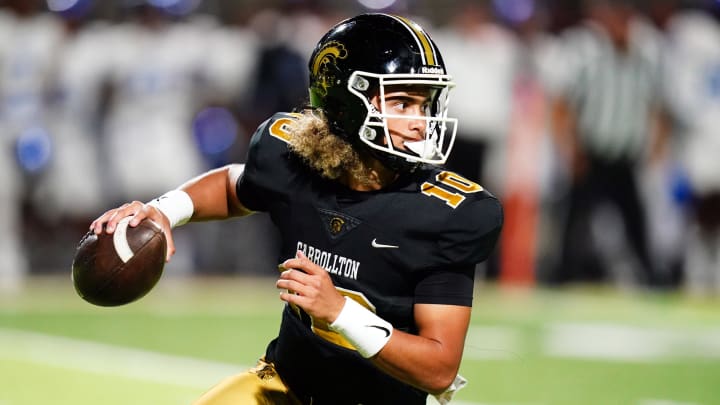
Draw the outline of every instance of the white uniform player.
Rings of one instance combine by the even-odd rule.
[[[720,294],[720,230],[714,220],[707,220],[705,212],[717,211],[717,206],[709,206],[720,197],[720,137],[717,133],[720,129],[720,26],[711,16],[693,10],[676,15],[671,21],[668,32],[673,46],[668,57],[666,82],[669,87],[669,101],[681,123],[683,142],[681,156],[681,161],[686,171],[690,187],[696,200],[695,212],[699,214],[691,224],[686,240],[685,282],[691,294]]]
[[[52,71],[57,49],[62,37],[60,24],[53,16],[46,14],[27,15],[22,17],[9,12],[0,16],[0,198],[0,289],[9,290],[19,287],[28,268],[28,264],[23,248],[20,206],[23,194],[22,172],[14,152],[18,137],[30,128],[42,126],[44,122],[45,104],[47,92],[47,80]]]

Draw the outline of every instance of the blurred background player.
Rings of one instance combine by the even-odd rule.
[[[689,10],[676,12],[667,21],[666,30],[668,38],[666,44],[666,83],[669,102],[677,125],[678,138],[674,158],[677,163],[675,182],[671,183],[675,196],[686,207],[689,221],[687,229],[677,247],[684,261],[686,291],[695,297],[717,296],[720,291],[720,158],[720,38],[720,26],[712,15],[699,10]],[[666,6],[678,7],[677,1],[665,0]]]
[[[286,303],[278,338],[273,340],[256,368],[223,381],[200,399],[198,404],[246,403],[329,404],[347,403],[425,405],[428,394],[437,395],[443,403],[466,382],[458,374],[470,316],[476,263],[485,260],[493,249],[503,223],[500,203],[480,185],[442,168],[452,147],[457,121],[447,115],[449,90],[453,86],[438,48],[421,26],[403,17],[380,14],[365,14],[340,22],[321,39],[309,61],[311,106],[299,114],[277,113],[259,127],[252,140],[247,163],[212,170],[147,204],[136,201],[105,213],[90,225],[94,232],[112,232],[119,219],[134,215],[131,227],[147,216],[161,223],[169,239],[169,256],[174,250],[170,228],[190,220],[197,221],[247,215],[254,211],[267,211],[281,233],[279,295]]]
[[[111,185],[105,191],[110,201],[124,201],[131,197],[149,199],[158,188],[168,188],[207,168],[205,158],[209,140],[193,134],[193,122],[195,114],[208,104],[222,106],[228,105],[237,93],[247,91],[244,87],[250,80],[257,45],[253,36],[237,33],[234,37],[219,30],[214,20],[205,18],[181,19],[175,17],[172,12],[142,1],[126,3],[127,22],[117,26],[105,46],[112,44],[112,67],[108,79],[108,110],[103,125],[103,153],[110,169],[108,175]],[[195,235],[191,233],[179,233],[177,242],[187,247],[171,266],[186,272],[191,272],[195,265],[195,251],[191,248]],[[117,152],[126,149],[130,145],[145,145],[131,154]],[[152,176],[148,175],[147,167],[153,167]],[[213,168],[220,162],[209,161]]]
[[[634,3],[617,0],[586,0],[585,7],[586,23],[565,33],[565,53],[562,60],[566,70],[565,82],[556,95],[553,117],[560,150],[569,167],[569,190],[560,263],[550,281],[557,282],[598,280],[620,278],[631,284],[652,285],[656,280],[653,262],[648,245],[646,212],[637,181],[638,171],[649,163],[660,161],[667,132],[663,114],[659,55],[646,52],[642,42],[641,25]],[[612,221],[623,225],[609,229],[606,225]],[[611,229],[625,229],[617,234]],[[626,236],[627,244],[620,242]]]
[[[201,85],[204,79],[202,67],[204,63],[203,40],[185,23],[171,24],[169,15],[141,1],[131,7],[127,7],[129,18],[127,22],[117,27],[110,43],[113,47],[113,69],[110,73],[109,88],[111,92],[104,132],[107,157],[114,186],[110,191],[113,199],[120,201],[128,199],[128,195],[152,197],[152,190],[179,182],[200,171],[202,167],[201,156],[194,144],[190,125],[194,111],[204,100]],[[128,145],[147,145],[132,154],[117,153]],[[161,164],[175,159],[184,165]],[[147,167],[154,167],[153,176],[148,176]]]
[[[54,72],[55,62],[63,35],[61,22],[53,15],[43,13],[42,4],[37,0],[6,0],[6,7],[0,15],[0,104],[0,288],[14,289],[20,285],[28,269],[26,246],[23,233],[22,220],[29,202],[33,200],[33,185],[47,168],[51,155],[52,143],[48,134],[46,109],[49,90],[48,83]],[[43,203],[35,199],[34,203]]]
[[[463,174],[474,181],[500,186],[499,174],[494,170],[503,164],[495,163],[503,154],[508,131],[512,105],[511,101],[514,81],[518,70],[520,44],[514,34],[497,20],[496,14],[489,2],[463,1],[454,7],[451,18],[435,36],[447,62],[453,69],[454,80],[464,84],[453,91],[453,108],[462,124],[458,129],[456,148],[446,164],[448,168]]]
[[[449,19],[437,31],[434,37],[443,51],[443,56],[453,72],[454,81],[461,84],[452,92],[453,110],[460,122],[453,152],[446,163],[446,167],[486,186],[502,198],[503,193],[506,157],[514,87],[519,68],[520,56],[520,42],[512,31],[498,20],[497,12],[490,1],[460,1],[452,5]],[[487,279],[497,279],[499,270],[496,251],[490,259],[481,265],[479,270]]]
[[[62,29],[53,62],[53,67],[47,81],[45,123],[52,147],[52,153],[46,168],[32,186],[33,213],[37,220],[45,222],[49,226],[30,230],[33,240],[54,240],[57,249],[64,245],[68,250],[89,214],[105,207],[102,186],[104,178],[99,146],[101,139],[100,123],[103,112],[102,87],[109,68],[109,59],[96,57],[106,46],[109,23],[88,19],[89,7],[79,7],[71,12],[58,14]],[[67,245],[56,241],[66,241]],[[51,250],[47,246],[45,254]]]

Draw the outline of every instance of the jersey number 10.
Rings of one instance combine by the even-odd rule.
[[[448,205],[453,208],[457,208],[466,198],[463,194],[474,193],[484,190],[482,186],[455,173],[447,171],[442,171],[436,175],[435,179],[440,184],[435,184],[428,182],[424,182],[421,186],[421,192],[426,195],[438,198],[442,200]],[[440,187],[441,184],[447,187]],[[452,191],[448,190],[449,187]]]

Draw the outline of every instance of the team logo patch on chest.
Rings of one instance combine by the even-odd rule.
[[[361,221],[356,218],[340,213],[333,211],[319,208],[318,211],[325,228],[331,238],[335,239],[344,235],[359,225]]]
[[[339,234],[342,230],[345,224],[345,222],[342,218],[338,217],[335,217],[330,220],[329,225],[330,232],[335,235]]]

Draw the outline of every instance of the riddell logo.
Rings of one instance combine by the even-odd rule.
[[[430,74],[443,74],[445,73],[443,68],[442,67],[432,66],[422,66],[421,69],[421,73]]]

